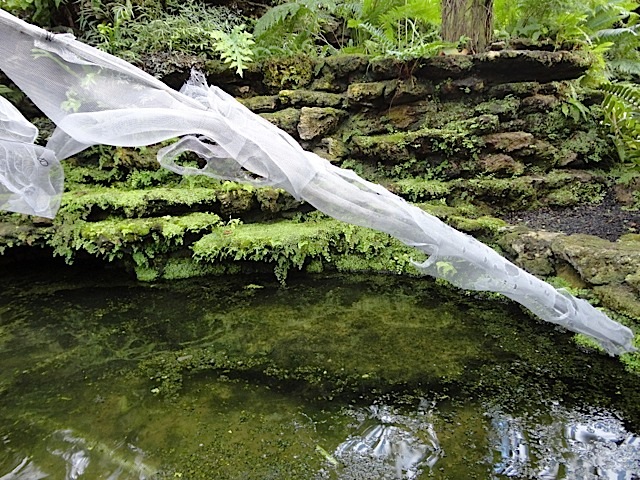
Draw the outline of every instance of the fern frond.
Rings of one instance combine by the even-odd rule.
[[[254,30],[253,32],[254,36],[258,37],[264,34],[270,30],[283,23],[288,17],[291,18],[295,16],[304,5],[300,3],[293,2],[291,3],[287,3],[275,6],[270,9],[261,17],[257,21],[254,26]]]
[[[393,8],[401,5],[405,3],[404,0],[363,0],[362,13],[362,17],[359,19],[365,22],[376,24],[380,24],[379,19],[381,15]]]
[[[605,123],[609,128],[621,161],[635,163],[640,169],[640,87],[631,84],[617,83],[610,83],[599,86],[605,95],[602,105],[605,116]]]
[[[608,66],[613,72],[624,75],[640,75],[640,59],[635,60],[629,59],[621,59],[617,60],[612,60],[608,62]]]
[[[244,70],[253,58],[253,53],[250,47],[254,44],[253,37],[249,32],[244,31],[244,25],[236,25],[229,34],[221,31],[213,32],[217,41],[215,43],[215,49],[219,52],[221,59],[224,63],[229,63],[231,67],[236,69],[236,73],[242,77]]]
[[[592,11],[585,25],[586,28],[594,32],[603,29],[607,28],[623,20],[628,25],[634,24],[637,14],[633,12],[637,7],[636,2],[625,0],[611,0],[596,6]]]
[[[440,3],[432,0],[412,0],[402,5],[392,8],[379,17],[379,25],[394,25],[398,22],[408,19],[417,20],[426,23],[436,24],[440,22]]]
[[[363,5],[362,1],[350,1],[339,4],[335,7],[334,13],[339,17],[344,19],[348,19],[352,18],[358,19],[362,18],[363,10]]]
[[[375,26],[368,22],[361,22],[356,25],[357,28],[363,30],[369,34],[371,38],[377,45],[375,51],[383,53],[394,50],[396,46],[393,41],[388,38],[385,33],[381,28]]]
[[[638,36],[637,32],[638,26],[623,28],[611,28],[599,30],[590,35],[592,39],[600,39],[607,40],[617,38],[626,35]]]
[[[600,88],[607,94],[623,101],[627,103],[636,109],[637,113],[640,113],[640,87],[631,84],[621,83],[602,84]]]
[[[420,58],[429,58],[434,56],[441,52],[443,49],[455,47],[455,45],[448,42],[438,41],[433,41],[435,42],[424,43],[416,45],[396,51],[390,51],[386,53],[402,60],[412,60]]]

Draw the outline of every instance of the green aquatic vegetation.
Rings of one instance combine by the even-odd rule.
[[[481,479],[491,475],[493,463],[487,460],[491,411],[498,409],[527,420],[549,414],[550,403],[577,409],[602,408],[622,416],[630,429],[639,426],[638,376],[616,360],[592,350],[576,348],[571,335],[523,315],[518,306],[494,298],[480,302],[477,297],[438,287],[431,279],[373,275],[318,275],[292,278],[284,288],[270,277],[257,275],[141,284],[109,272],[56,268],[43,280],[44,271],[4,270],[1,282],[0,388],[3,398],[0,420],[11,459],[0,458],[0,470],[14,469],[13,459],[27,456],[51,476],[64,476],[65,464],[50,452],[82,448],[91,461],[85,474],[97,477],[117,469],[169,478],[312,478],[330,462],[317,446],[332,456],[339,444],[377,423],[365,411],[388,406],[412,413],[409,427],[419,421],[431,425],[446,456],[417,478],[452,475],[455,479],[472,471]],[[61,431],[74,438],[64,444]]]

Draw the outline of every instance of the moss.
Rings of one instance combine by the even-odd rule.
[[[268,96],[254,96],[249,98],[243,99],[238,99],[242,104],[255,113],[273,112],[280,106],[279,97],[276,95],[270,95]]]
[[[489,216],[482,216],[478,218],[469,218],[461,216],[450,216],[448,223],[457,229],[474,235],[475,236],[495,237],[503,229],[507,226],[507,223],[501,219]]]
[[[451,192],[452,188],[449,183],[438,180],[425,180],[417,178],[410,178],[395,181],[390,188],[393,192],[408,199],[413,202],[444,198]]]
[[[93,188],[66,192],[63,196],[60,213],[61,218],[72,216],[77,216],[81,218],[85,218],[94,211],[107,211],[127,217],[139,217],[161,213],[164,207],[176,205],[192,208],[197,205],[210,207],[217,202],[215,192],[207,188],[189,188],[163,187],[141,190],[127,190],[116,188],[93,187]]]
[[[54,248],[54,253],[71,262],[79,251],[110,261],[117,259],[132,259],[138,267],[148,267],[148,259],[160,252],[166,252],[182,245],[187,234],[210,231],[214,226],[220,223],[220,217],[210,213],[194,213],[189,215],[174,217],[115,219],[93,222],[78,220],[72,223],[59,226],[55,234],[48,239],[47,244]]]
[[[295,108],[284,108],[286,109],[271,113],[263,113],[261,116],[279,128],[292,135],[297,135],[297,128],[300,117],[300,110]]]
[[[635,320],[640,327],[640,299],[636,293],[631,289],[623,285],[603,285],[594,287],[594,292],[601,300],[604,305],[613,310],[621,313]]]
[[[544,203],[553,206],[563,207],[588,203],[598,203],[603,199],[606,193],[605,185],[597,183],[583,183],[577,182],[550,192],[544,197]]]
[[[365,55],[359,54],[340,54],[336,55],[332,55],[325,59],[325,66],[338,78],[348,76],[351,74],[365,71],[368,65],[369,58]]]
[[[383,97],[387,84],[384,82],[368,82],[364,83],[352,83],[348,86],[347,97],[350,103],[370,104],[379,100]]]
[[[457,181],[457,185],[465,197],[477,198],[489,201],[493,203],[507,204],[512,208],[516,209],[533,207],[538,196],[535,180],[529,177],[519,177],[510,179],[488,178],[481,178]]]
[[[543,176],[524,176],[512,178],[496,178],[490,177],[454,180],[451,185],[465,198],[471,198],[506,207],[511,210],[528,209],[534,208],[544,205],[566,206],[589,202],[596,202],[601,201],[605,193],[606,184],[604,177],[586,172],[553,171]]]
[[[281,90],[279,93],[279,99],[282,105],[300,107],[304,106],[309,107],[328,107],[341,108],[345,106],[345,98],[343,95],[331,93],[308,90]]]
[[[364,136],[354,136],[352,139],[354,147],[354,153],[367,158],[395,163],[399,163],[416,157],[420,158],[430,155],[462,156],[467,157],[473,155],[484,144],[480,138],[470,133],[472,123],[461,125],[455,125],[450,128],[446,127],[442,129],[424,128],[415,131],[403,132],[382,135]]]
[[[499,99],[493,99],[482,102],[475,106],[473,110],[476,115],[484,115],[486,114],[497,115],[501,121],[510,120],[516,117],[520,104],[520,99],[513,95],[507,95],[506,97]]]
[[[227,263],[246,261],[270,264],[279,281],[284,281],[291,269],[301,270],[307,265],[312,264],[311,270],[321,270],[326,264],[343,271],[359,271],[364,270],[402,272],[414,271],[408,256],[415,255],[418,259],[421,255],[385,234],[368,229],[345,224],[328,218],[300,223],[280,221],[268,224],[250,225],[240,225],[232,229],[222,227],[198,240],[192,247],[194,259],[199,262]]]
[[[313,78],[316,67],[316,60],[303,55],[299,55],[294,57],[287,57],[273,58],[268,60],[263,63],[262,68],[264,75],[264,84],[268,86],[280,89],[285,88],[302,88],[310,84]]]

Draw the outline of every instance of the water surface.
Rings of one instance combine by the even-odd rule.
[[[58,268],[52,271],[5,271],[0,283],[0,479],[242,479],[589,478],[635,479],[640,471],[639,382],[614,359],[578,348],[570,335],[533,320],[511,303],[482,299],[441,288],[431,280],[376,276],[311,276],[290,279],[286,289],[268,277],[213,278],[145,285],[106,271]]]

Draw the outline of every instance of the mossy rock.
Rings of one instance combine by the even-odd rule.
[[[555,273],[555,265],[554,256],[551,245],[561,234],[553,232],[535,231],[531,231],[523,227],[512,227],[502,234],[498,240],[498,244],[506,251],[514,263],[531,273],[535,275],[548,276]]]
[[[297,128],[299,136],[302,140],[311,140],[331,134],[338,126],[340,122],[348,113],[344,111],[330,107],[302,107],[300,114],[300,119]]]
[[[344,95],[326,92],[321,92],[310,90],[305,90],[299,89],[297,90],[281,90],[278,95],[280,101],[283,106],[308,107],[329,107],[340,108],[345,105],[346,99]]]
[[[277,127],[294,136],[297,136],[297,128],[300,118],[300,110],[295,108],[285,108],[285,109],[270,113],[264,113],[260,115]]]
[[[255,113],[259,113],[272,112],[276,111],[280,106],[279,96],[275,95],[271,95],[267,96],[255,96],[245,99],[238,99],[242,104]]]
[[[312,81],[314,77],[317,64],[317,59],[303,55],[298,56],[274,58],[266,61],[262,64],[262,70],[264,73],[264,79],[263,81],[266,86],[278,89],[287,88],[303,88],[309,85]]]
[[[640,262],[640,249],[632,243],[622,242],[612,242],[590,235],[573,235],[560,237],[553,243],[552,248],[555,255],[573,266],[580,274],[583,279],[593,285],[622,284],[628,275],[633,275],[637,273]]]
[[[594,287],[594,291],[604,306],[635,319],[640,326],[640,298],[637,291],[623,285],[604,285]]]
[[[369,62],[369,57],[361,54],[343,54],[341,55],[332,55],[324,60],[325,67],[330,70],[333,75],[337,78],[350,77],[356,76],[365,72]]]

